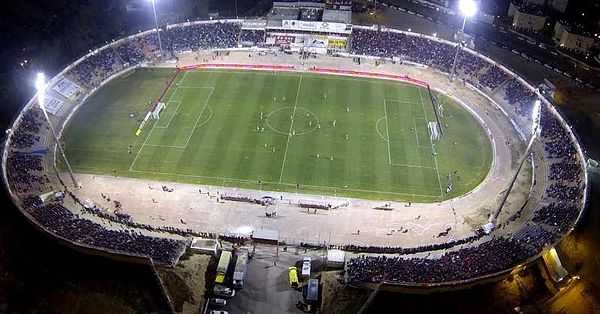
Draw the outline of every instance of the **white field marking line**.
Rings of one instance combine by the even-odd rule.
[[[437,169],[434,167],[428,166],[416,165],[406,164],[390,163],[390,165],[397,166],[401,166],[415,168],[433,169]]]
[[[188,145],[190,140],[191,139],[200,119],[201,118],[203,113],[205,110],[210,99],[214,90],[211,86],[209,94],[207,98],[204,103],[203,107],[200,114],[199,114],[187,140],[185,145],[186,149]]]
[[[196,89],[211,88],[215,88],[213,87],[206,87],[190,86],[183,86],[179,85],[181,86],[177,86],[178,88],[185,89]]]
[[[178,102],[178,104],[175,111],[171,117],[169,121],[166,126],[158,126],[155,128],[161,128],[165,129],[169,127],[171,122],[174,118],[182,102],[183,101],[169,101],[173,103]],[[159,120],[160,122],[160,118],[159,116]],[[158,121],[157,122],[158,124]]]
[[[281,184],[285,166],[287,155],[289,144],[291,138],[291,134],[293,129],[295,110],[296,111],[299,95],[303,75],[301,73],[300,78],[298,84],[297,92],[294,105],[292,116],[292,120],[290,124],[290,129],[289,129],[287,141],[283,160],[280,174],[279,183]]]
[[[440,196],[443,200],[443,191],[440,178],[439,169],[436,156],[435,157],[435,153],[433,156],[435,165],[435,169],[436,169],[439,186],[440,190]],[[421,89],[419,89],[419,94],[421,101],[426,122],[428,121],[423,98],[421,93]],[[435,152],[432,140],[430,135],[429,137],[428,135],[431,146],[432,152]]]
[[[316,189],[321,189],[335,191],[352,191],[356,192],[377,193],[383,194],[402,195],[417,196],[421,197],[434,198],[438,198],[438,195],[431,195],[417,194],[397,192],[389,192],[373,190],[358,189],[346,188],[340,188],[325,186],[311,185],[303,184],[299,184],[303,187],[306,187]],[[232,178],[216,177],[206,176],[187,174],[182,174],[161,172],[151,171],[133,170],[130,172],[144,173],[160,175],[171,176],[188,177],[208,179],[223,181],[237,182],[248,183],[255,183],[256,185],[257,180],[236,179]],[[268,181],[262,181],[263,183],[268,184],[276,184],[295,187],[297,184],[281,182],[283,183]],[[100,169],[93,167],[85,167],[81,167],[96,170]]]
[[[175,148],[184,149],[187,147],[183,146],[170,145],[154,144],[147,144],[144,146],[153,147],[160,147]]]
[[[130,173],[131,172],[133,171],[133,167],[135,163],[139,157],[140,154],[146,144],[152,133],[152,132],[155,128],[158,121],[155,121],[155,122],[152,127],[145,139],[131,164],[129,168]],[[170,99],[166,103],[171,102],[172,99],[177,92],[178,90],[177,86],[169,98]],[[184,76],[185,78],[185,73]]]
[[[416,120],[413,117],[414,130],[417,146],[420,146],[417,132]]]
[[[415,102],[416,101],[405,100],[389,99],[383,99],[387,102],[394,102],[401,103],[414,104]]]
[[[391,157],[390,141],[389,126],[389,120],[387,114],[387,108],[386,101],[385,98],[383,102],[384,104],[384,116],[386,120],[386,130],[387,134],[388,158],[388,164],[392,164]]]
[[[386,117],[384,116],[381,117],[381,118],[377,120],[376,125],[376,130],[380,137],[386,142],[388,142],[388,139],[387,139],[383,136],[379,130],[378,126],[381,121]],[[387,124],[387,121],[386,122]]]
[[[190,71],[185,70],[184,73],[182,80],[178,83],[180,84],[183,83],[189,72]]]
[[[186,146],[171,145],[157,144],[147,144],[144,146],[155,147],[161,147],[172,148],[185,149],[188,147]],[[196,126],[196,128],[200,127],[206,123],[212,118],[213,112],[211,106],[207,106],[207,107],[210,111],[210,116],[204,121],[199,125]]]

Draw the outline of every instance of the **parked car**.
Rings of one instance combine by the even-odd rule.
[[[302,270],[301,275],[307,277],[309,277],[311,272],[311,257],[305,256],[303,259]]]
[[[222,307],[226,305],[226,300],[219,298],[210,298],[208,301],[209,306],[214,307]]]
[[[208,313],[210,314],[230,314],[226,311],[218,310],[213,310]]]
[[[216,285],[213,290],[213,293],[218,296],[223,297],[233,297],[235,294],[235,290],[234,290],[230,288],[218,285]]]

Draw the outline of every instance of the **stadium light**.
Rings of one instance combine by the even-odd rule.
[[[477,10],[477,6],[474,0],[461,0],[459,3],[459,8],[465,17],[470,17],[474,16]]]
[[[155,25],[157,33],[159,45],[160,54],[160,58],[162,59],[164,55],[163,52],[162,44],[159,27],[158,24],[156,10],[155,4],[156,0],[150,0],[150,1],[152,4],[154,17]]]
[[[70,165],[67,159],[63,149],[59,142],[58,137],[54,128],[50,120],[45,107],[45,97],[46,87],[45,76],[43,72],[38,72],[36,78],[35,84],[37,91],[37,100],[40,107],[49,126],[57,146],[66,165],[75,188],[79,188],[80,186],[77,181]]]
[[[524,154],[516,171],[507,189],[506,189],[498,207],[492,213],[489,218],[488,223],[483,226],[484,231],[487,233],[491,232],[495,227],[498,217],[502,208],[506,202],[511,191],[523,166],[525,162],[529,156],[535,141],[541,134],[542,125],[540,124],[541,112],[541,102],[538,98],[533,104],[532,121],[532,131],[530,140]]]
[[[532,136],[539,136],[541,131],[540,118],[541,120],[541,102],[539,99],[535,101],[532,114]]]
[[[461,34],[464,34],[464,30],[466,25],[467,17],[471,17],[475,15],[477,11],[477,6],[475,0],[460,0],[459,4],[459,8],[461,12],[464,16],[463,22],[461,30]],[[457,39],[459,39],[459,43],[457,45],[451,73],[453,78],[456,76],[456,67],[459,53],[460,49],[460,40],[457,35]]]

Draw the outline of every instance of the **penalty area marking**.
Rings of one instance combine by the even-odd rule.
[[[169,127],[172,121],[176,115],[180,106],[182,102],[183,101],[172,100],[167,103],[167,107],[169,103],[178,103],[174,113],[173,114],[169,120],[166,126],[156,126],[156,128],[162,128],[164,129]],[[160,116],[159,119],[157,122],[157,124],[160,120]]]
[[[388,139],[383,136],[379,130],[379,126],[380,122],[384,119],[386,119],[386,123],[387,125],[387,120],[386,116],[382,116],[381,118],[377,120],[376,125],[376,130],[380,137],[386,142],[388,142]]]
[[[440,196],[443,200],[443,191],[440,177],[438,164],[436,155],[435,150],[433,146],[433,142],[431,138],[431,136],[429,136],[431,147],[433,153],[433,157],[437,174],[438,181],[440,190]],[[420,88],[419,90],[419,94],[421,101],[421,102],[423,109],[424,117],[427,123],[428,120],[424,102],[421,92]]]

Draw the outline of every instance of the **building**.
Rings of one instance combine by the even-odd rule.
[[[530,31],[539,31],[543,29],[546,21],[546,15],[542,7],[537,5],[529,4],[523,4],[515,9],[512,26],[516,29]]]
[[[558,44],[560,48],[566,50],[580,54],[587,54],[591,49],[594,44],[594,38],[591,33],[585,32],[583,26],[570,23],[563,21],[559,21],[555,24],[554,31],[553,40]]]
[[[547,0],[524,0],[523,3],[525,5],[531,5],[544,6],[546,1]]]
[[[560,12],[564,13],[566,10],[567,6],[569,2],[568,0],[549,0],[548,2],[548,6],[553,9]]]
[[[323,54],[333,50],[338,51],[345,51],[352,29],[351,24],[352,18],[351,1],[345,0],[328,0],[317,2],[308,1],[290,2],[273,2],[273,7],[267,16],[267,20],[265,29],[266,35],[265,41],[267,46],[279,46],[290,51]]]

